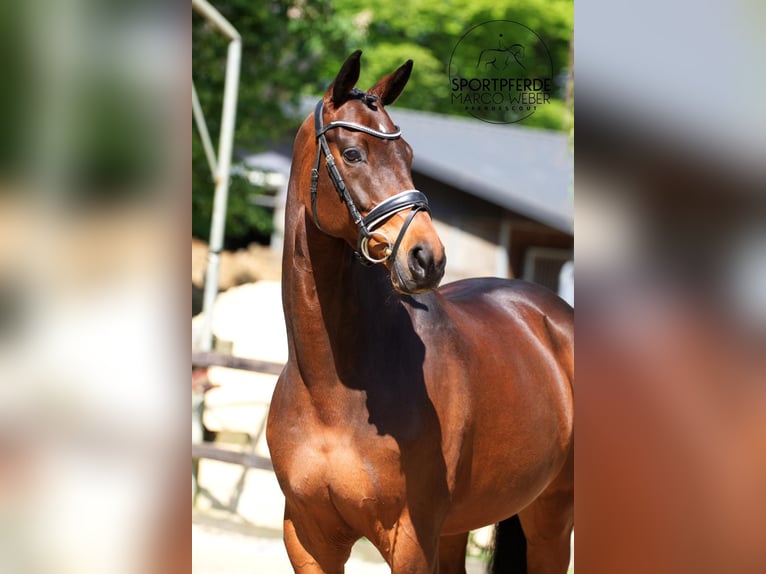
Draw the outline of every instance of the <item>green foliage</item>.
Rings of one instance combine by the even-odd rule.
[[[573,0],[402,0],[395,2],[372,0],[362,3],[355,0],[276,0],[260,2],[249,0],[214,0],[214,5],[243,35],[243,53],[235,148],[255,152],[292,138],[300,120],[289,111],[306,94],[318,95],[324,92],[345,59],[354,49],[363,49],[361,88],[366,88],[411,58],[415,63],[410,84],[396,104],[402,107],[448,114],[465,114],[451,103],[448,64],[454,46],[468,29],[487,20],[505,19],[519,22],[539,33],[551,53],[554,77],[566,77],[573,23]],[[193,21],[193,76],[213,139],[217,141],[225,65],[226,41],[195,14]],[[235,178],[230,193],[227,239],[230,244],[268,235],[270,227],[269,213],[247,201],[256,189]],[[193,232],[207,238],[213,188],[211,178],[195,131],[193,146]],[[522,125],[567,131],[571,130],[571,112],[564,106],[563,85],[550,104],[539,109]]]
[[[234,151],[258,152],[291,137],[298,125],[296,119],[286,111],[290,105],[296,106],[301,96],[325,88],[317,71],[329,52],[342,52],[346,42],[353,39],[353,24],[334,15],[331,2],[326,0],[307,2],[234,0],[215,0],[214,5],[237,29],[242,37],[242,57]],[[227,41],[204,20],[195,13],[193,17],[193,77],[214,144],[218,141],[227,48]],[[237,247],[255,239],[266,240],[273,226],[269,212],[249,201],[258,190],[242,179],[233,178],[230,186],[226,228],[226,244],[230,247]],[[194,234],[204,238],[208,238],[214,186],[198,134],[194,128],[192,151],[192,225]]]
[[[360,85],[365,88],[371,85],[382,75],[389,73],[408,59],[413,59],[415,64],[409,88],[404,92],[396,104],[403,107],[446,114],[464,115],[464,112],[451,104],[448,65],[453,49],[463,35],[473,26],[491,20],[513,20],[533,29],[543,40],[551,55],[554,77],[565,77],[568,69],[570,44],[573,25],[573,0],[525,0],[521,2],[490,0],[402,0],[395,2],[372,0],[361,4],[353,0],[338,0],[336,4],[338,15],[357,23],[361,39],[359,43],[346,46],[343,54],[338,54],[335,61],[324,62],[323,73],[331,78],[347,54],[354,49],[361,48],[364,53]],[[536,112],[523,125],[565,130],[568,122],[563,100],[563,85],[557,98],[544,113]],[[496,39],[488,38],[486,44],[493,45]]]
[[[253,196],[263,192],[241,177],[233,176],[230,181],[227,214],[225,247],[234,248],[261,241],[273,231],[273,223],[272,214],[264,208],[252,203]],[[193,175],[199,180],[194,183],[198,186],[192,196],[192,236],[207,238],[213,209],[213,194],[214,182],[206,165]],[[198,160],[204,163],[204,157],[201,150],[197,150]],[[198,141],[193,141],[193,147],[201,146]]]
[[[563,101],[559,99],[552,99],[548,104],[538,107],[534,114],[530,119],[534,121],[533,126],[552,130],[563,131],[568,130],[572,120],[572,114]]]

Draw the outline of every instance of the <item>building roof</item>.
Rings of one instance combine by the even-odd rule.
[[[528,128],[512,124],[492,124],[474,119],[397,108],[393,106],[387,110],[414,151],[413,170],[458,188],[493,203],[570,234],[573,229],[572,175],[573,163],[566,135],[558,132]]]

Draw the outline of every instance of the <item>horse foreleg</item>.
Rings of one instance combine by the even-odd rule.
[[[409,515],[405,513],[396,523],[388,533],[390,543],[388,552],[379,549],[390,566],[392,574],[437,574],[439,563],[439,538],[438,529],[434,532],[416,528]]]
[[[298,525],[292,516],[297,513],[292,513],[286,504],[284,524],[284,541],[288,556],[296,574],[343,574],[345,564],[350,554],[354,539],[341,522],[330,519],[328,523],[319,522],[316,518],[305,512],[301,512],[301,521]]]
[[[466,550],[469,533],[446,536],[441,536],[439,544],[439,574],[466,574],[465,564],[466,554]]]

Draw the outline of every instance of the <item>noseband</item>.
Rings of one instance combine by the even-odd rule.
[[[311,192],[312,213],[315,225],[321,230],[318,220],[316,200],[321,156],[324,152],[328,172],[340,199],[344,201],[353,221],[359,228],[358,248],[356,255],[363,264],[367,265],[383,262],[390,258],[394,258],[406,231],[416,214],[420,211],[430,212],[427,198],[422,192],[415,190],[405,190],[388,198],[376,206],[365,216],[361,215],[347,189],[342,177],[339,172],[325,136],[326,131],[337,128],[343,128],[361,132],[381,139],[392,140],[401,138],[401,130],[397,127],[395,132],[382,132],[360,124],[344,121],[334,121],[324,125],[323,120],[323,99],[316,104],[314,115],[315,135],[318,143],[316,160],[312,171]],[[408,209],[412,209],[393,244],[383,232],[375,230],[392,216]],[[388,244],[384,257],[377,259],[371,256],[368,250],[368,243],[374,236]],[[353,96],[363,100],[370,108],[377,97],[355,90]]]

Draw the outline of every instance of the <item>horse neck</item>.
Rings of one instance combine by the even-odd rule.
[[[289,344],[290,360],[299,368],[302,380],[314,395],[324,393],[336,400],[344,387],[340,382],[348,379],[348,375],[365,356],[365,347],[402,307],[399,298],[394,292],[386,271],[382,266],[364,267],[355,259],[346,241],[329,236],[318,230],[308,215],[304,206],[290,193],[288,197],[283,266],[283,300]]]

